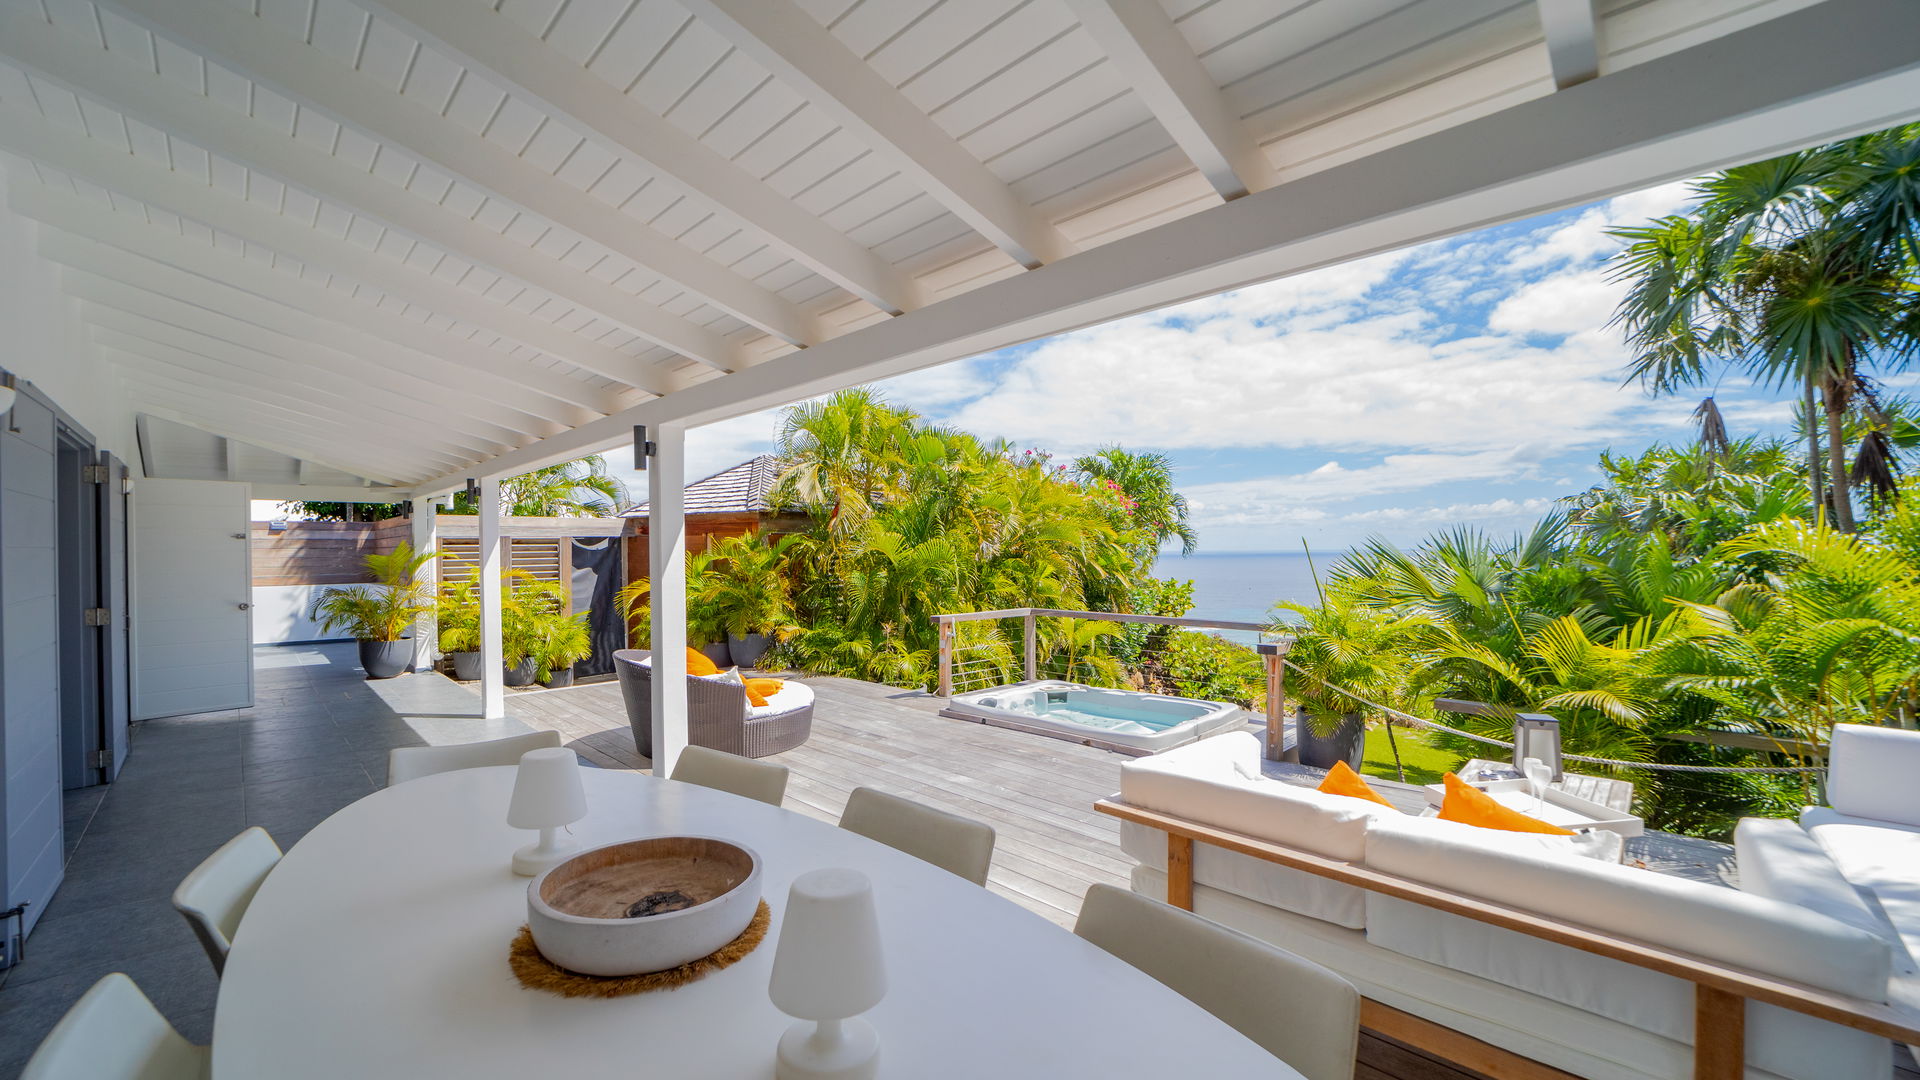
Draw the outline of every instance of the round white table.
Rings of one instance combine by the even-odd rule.
[[[380,1077],[576,1077],[771,1078],[775,1040],[791,1022],[768,999],[769,974],[788,885],[800,872],[823,866],[857,867],[873,880],[890,984],[888,996],[868,1017],[882,1036],[881,1075],[899,1078],[1298,1077],[1297,1073],[1174,992],[1057,926],[973,884],[872,841],[789,811],[719,792],[632,773],[584,770],[590,814],[572,830],[585,847],[646,835],[705,834],[741,842],[759,853],[774,925],[767,941],[743,961],[680,989],[610,1000],[568,999],[520,988],[507,967],[507,947],[524,920],[527,880],[509,872],[510,855],[529,835],[503,823],[515,770],[489,767],[426,777],[372,794],[327,819],[290,850],[254,898],[236,937],[220,988],[212,1055],[215,1080]]]

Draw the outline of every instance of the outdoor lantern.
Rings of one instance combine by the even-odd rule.
[[[516,851],[512,863],[515,874],[532,877],[570,856],[579,845],[558,839],[558,830],[582,818],[586,812],[586,801],[576,753],[560,746],[529,751],[520,759],[506,821],[514,828],[539,830],[539,840]]]
[[[806,872],[792,882],[774,960],[770,986],[771,1001],[783,1012],[800,1019],[778,1041],[776,1069],[777,1080],[870,1080],[876,1073],[880,1038],[872,1025],[858,1017],[878,1004],[886,992],[886,979],[870,879],[853,869],[827,868]]]

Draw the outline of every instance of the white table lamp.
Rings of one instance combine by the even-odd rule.
[[[534,876],[570,856],[579,845],[559,840],[558,830],[584,817],[587,808],[577,757],[569,748],[553,747],[528,751],[520,760],[506,820],[514,828],[539,830],[539,840],[514,852],[513,871],[521,876]]]
[[[853,869],[826,868],[807,872],[792,882],[775,955],[770,985],[771,1001],[782,1011],[801,1020],[780,1037],[775,1076],[780,1080],[870,1080],[876,1073],[880,1038],[872,1025],[857,1017],[877,1005],[886,992],[886,978],[871,885],[867,876]]]

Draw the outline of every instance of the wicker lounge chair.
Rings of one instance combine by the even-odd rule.
[[[809,738],[814,702],[811,689],[792,681],[763,709],[750,708],[740,687],[711,678],[688,676],[689,743],[749,758],[764,757],[797,747]],[[643,650],[620,650],[613,654],[627,714],[639,754],[652,757],[651,664],[643,663],[651,654]]]

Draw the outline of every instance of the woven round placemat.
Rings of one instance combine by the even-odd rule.
[[[770,924],[770,908],[762,899],[753,919],[742,934],[716,952],[683,965],[662,971],[626,976],[599,976],[576,973],[555,964],[540,953],[527,926],[521,927],[509,950],[509,965],[521,986],[569,997],[611,998],[679,987],[736,963],[748,955],[764,941]]]

